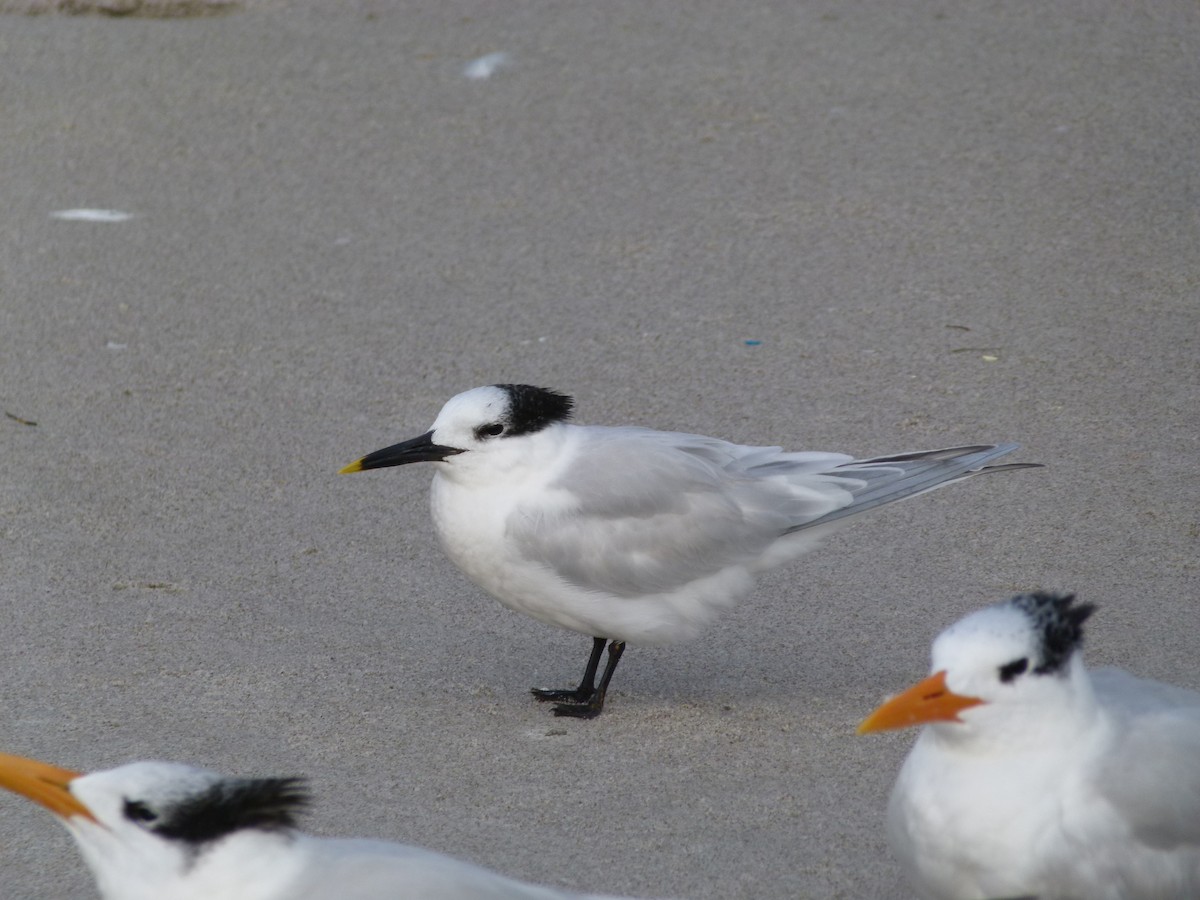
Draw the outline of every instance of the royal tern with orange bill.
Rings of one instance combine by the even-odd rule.
[[[879,707],[858,729],[863,733],[924,724],[890,795],[888,822],[891,841],[913,884],[926,897],[960,900],[1024,895],[1049,900],[1190,900],[1200,897],[1200,693],[1105,668],[1088,671],[1080,653],[1084,622],[1094,610],[1068,594],[1030,593],[970,614],[940,634],[932,647],[932,675]]]
[[[236,778],[174,762],[138,762],[86,775],[34,760],[0,753],[0,786],[37,802],[61,818],[75,840],[105,900],[463,900],[619,900],[524,883],[461,860],[413,846],[376,840],[319,838],[297,830],[297,819],[309,800],[300,778]]]

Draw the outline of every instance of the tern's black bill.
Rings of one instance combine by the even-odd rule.
[[[395,466],[424,461],[441,461],[464,450],[433,444],[431,431],[420,436],[371,453],[348,465],[339,471],[346,473],[378,468]]]

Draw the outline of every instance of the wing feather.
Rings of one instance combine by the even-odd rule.
[[[1200,847],[1200,694],[1178,687],[1138,678],[1116,669],[1099,669],[1092,673],[1097,696],[1116,718],[1120,742],[1098,776],[1098,789],[1126,819],[1137,838],[1156,849],[1168,850],[1182,846]]]
[[[1016,444],[970,446],[858,460],[840,453],[786,452],[777,447],[742,446],[706,436],[632,428],[580,427],[576,458],[549,486],[559,503],[519,506],[505,525],[525,558],[545,566],[578,587],[624,597],[670,592],[733,567],[769,568],[797,555],[842,519],[984,472],[1025,466],[986,466],[994,459],[1018,448]],[[766,552],[784,537],[803,531],[773,554]]]
[[[750,564],[794,524],[822,516],[853,500],[845,480],[818,474],[851,458],[837,454],[784,454],[777,448],[745,447],[701,436],[626,428],[590,429],[579,456],[550,487],[570,498],[553,509],[520,507],[507,523],[524,556],[545,565],[576,586],[624,597],[669,592],[733,566]]]

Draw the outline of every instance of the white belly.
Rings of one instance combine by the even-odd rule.
[[[1194,881],[1187,876],[1188,861],[1137,843],[1123,822],[1088,783],[1078,757],[1069,768],[1051,752],[1043,763],[1036,754],[961,761],[947,754],[926,756],[923,766],[907,760],[889,807],[889,825],[894,847],[925,896],[940,898],[986,898],[1024,896],[1086,900],[1163,900],[1194,897]]]
[[[585,634],[643,644],[661,644],[696,637],[718,612],[734,604],[753,587],[753,579],[745,567],[732,567],[667,594],[620,597],[601,591],[587,590],[567,581],[546,566],[522,556],[515,542],[508,539],[507,523],[517,504],[511,490],[491,490],[474,485],[468,491],[438,474],[431,488],[431,511],[435,528],[446,554],[474,582],[507,607],[547,623]]]

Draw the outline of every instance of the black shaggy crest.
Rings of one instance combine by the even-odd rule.
[[[308,805],[309,797],[303,778],[222,779],[165,811],[160,822],[152,829],[162,836],[195,844],[204,844],[243,829],[281,830],[296,827],[296,816]]]
[[[1034,674],[1047,674],[1061,671],[1074,652],[1082,645],[1083,633],[1082,625],[1095,610],[1095,606],[1091,604],[1072,605],[1075,599],[1074,593],[1056,594],[1044,592],[1035,592],[1016,596],[1010,601],[1030,618],[1035,634],[1039,636],[1041,643],[1040,664],[1032,670]]]
[[[555,422],[564,422],[570,418],[574,402],[572,397],[548,389],[522,384],[499,384],[494,386],[508,392],[510,403],[506,423],[506,436],[514,436],[536,432]]]

